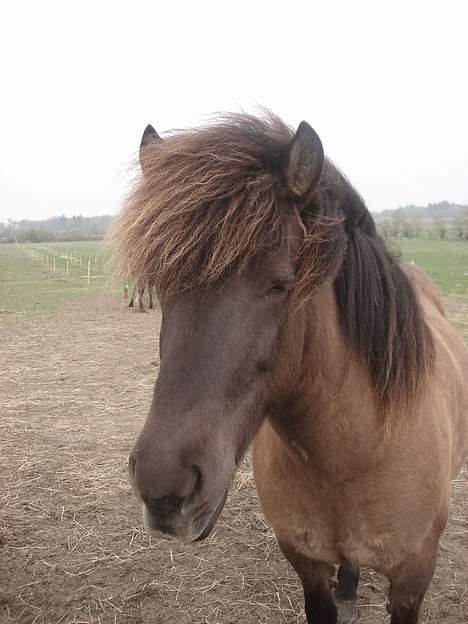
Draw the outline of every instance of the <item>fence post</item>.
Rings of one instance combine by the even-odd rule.
[[[91,261],[89,258],[88,262],[88,266],[87,279],[88,287],[90,284],[90,279],[91,265]]]
[[[68,281],[69,279],[69,260],[67,256],[66,263],[66,277]]]

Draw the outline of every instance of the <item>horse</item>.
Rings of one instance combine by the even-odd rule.
[[[154,287],[150,281],[146,280],[144,281],[136,281],[134,285],[128,307],[133,309],[135,300],[136,298],[138,302],[138,312],[144,312],[144,293],[147,289],[149,301],[148,304],[148,309],[153,309],[153,295]],[[150,124],[148,124],[142,136],[140,143],[140,162],[142,162],[142,157],[144,148],[148,141],[154,140],[158,136],[154,127]]]
[[[231,478],[252,441],[254,480],[263,511],[273,528],[279,547],[302,582],[307,624],[333,624],[353,621],[360,566],[367,566],[390,579],[388,608],[392,624],[417,624],[424,596],[434,574],[439,539],[447,523],[451,479],[457,476],[468,453],[468,357],[460,337],[447,321],[438,289],[420,269],[404,264],[388,251],[361,196],[325,154],[319,136],[306,121],[295,131],[270,112],[259,116],[227,114],[202,127],[160,136],[150,127],[145,131],[140,152],[142,174],[110,233],[121,271],[155,283],[161,303],[160,367],[150,411],[128,461],[131,482],[141,505],[148,532],[193,543],[209,536],[223,508]],[[336,592],[330,579],[339,565]]]
[[[148,293],[148,309],[153,309],[153,286],[149,284],[141,285],[136,283],[133,288],[130,300],[128,304],[129,309],[134,307],[135,298],[138,302],[138,312],[145,312],[144,305],[144,293],[146,289]]]

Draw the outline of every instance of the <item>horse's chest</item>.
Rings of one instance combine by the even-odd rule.
[[[354,522],[349,517],[346,527],[337,527],[335,522],[317,518],[316,522],[307,520],[302,528],[296,527],[296,534],[293,538],[305,555],[312,558],[338,564],[366,565],[378,569],[389,567],[398,556],[395,550],[389,535],[385,533],[377,533],[364,522]]]
[[[294,488],[278,488],[274,497],[262,496],[261,487],[259,492],[266,514],[271,522],[279,541],[294,545],[295,549],[313,559],[338,564],[345,563],[370,566],[376,569],[388,569],[399,559],[401,549],[405,550],[389,523],[376,523],[370,510],[365,506],[346,501],[325,486],[316,488],[313,495],[304,496],[304,492]]]

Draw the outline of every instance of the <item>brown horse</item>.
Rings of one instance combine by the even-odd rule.
[[[144,305],[144,294],[146,289],[148,293],[148,308],[153,310],[153,286],[149,285],[145,285],[141,286],[139,284],[135,284],[133,288],[130,300],[128,304],[128,308],[133,308],[136,299],[138,306],[138,312],[145,312]]]
[[[147,280],[139,281],[135,281],[128,306],[129,308],[133,308],[136,300],[138,304],[138,312],[145,312],[144,305],[144,294],[146,289],[148,296],[148,308],[153,310],[153,296],[154,286]],[[149,124],[145,129],[140,144],[140,161],[143,165],[143,152],[147,143],[158,139],[160,140],[154,128]]]
[[[308,624],[332,624],[351,621],[353,609],[342,609],[355,601],[360,565],[368,566],[389,577],[391,624],[415,624],[435,567],[439,539],[447,521],[451,479],[457,475],[468,452],[468,358],[460,339],[446,320],[438,292],[426,276],[415,268],[403,266],[388,253],[360,196],[324,155],[319,137],[304,121],[295,133],[272,114],[261,118],[231,114],[202,129],[173,133],[163,140],[147,130],[141,152],[143,175],[113,229],[122,271],[157,285],[162,311],[160,343],[161,365],[150,412],[129,460],[132,483],[143,506],[146,527],[157,534],[196,542],[209,534],[223,507],[230,479],[253,438],[255,482],[263,509],[274,529],[280,547],[302,580]],[[335,564],[340,566],[335,597],[329,587]]]

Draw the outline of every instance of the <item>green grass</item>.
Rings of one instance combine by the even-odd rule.
[[[82,256],[82,262],[91,259],[93,263],[95,257],[97,257],[98,265],[103,267],[109,256],[109,250],[105,247],[104,241],[99,240],[95,241],[84,241],[62,242],[48,244],[42,243],[43,244],[28,245],[32,249],[43,250],[44,252],[48,250],[51,252],[54,250],[58,250],[62,255],[72,252]]]
[[[392,241],[391,248],[399,248],[402,253],[402,259],[407,262],[412,261],[429,275],[444,294],[468,295],[468,241],[413,239],[400,239]]]
[[[0,314],[13,314],[46,313],[66,301],[97,290],[114,288],[111,283],[109,267],[107,265],[108,253],[101,241],[81,241],[67,243],[24,245],[6,244],[0,245]],[[90,261],[90,284],[87,279],[88,261]]]

